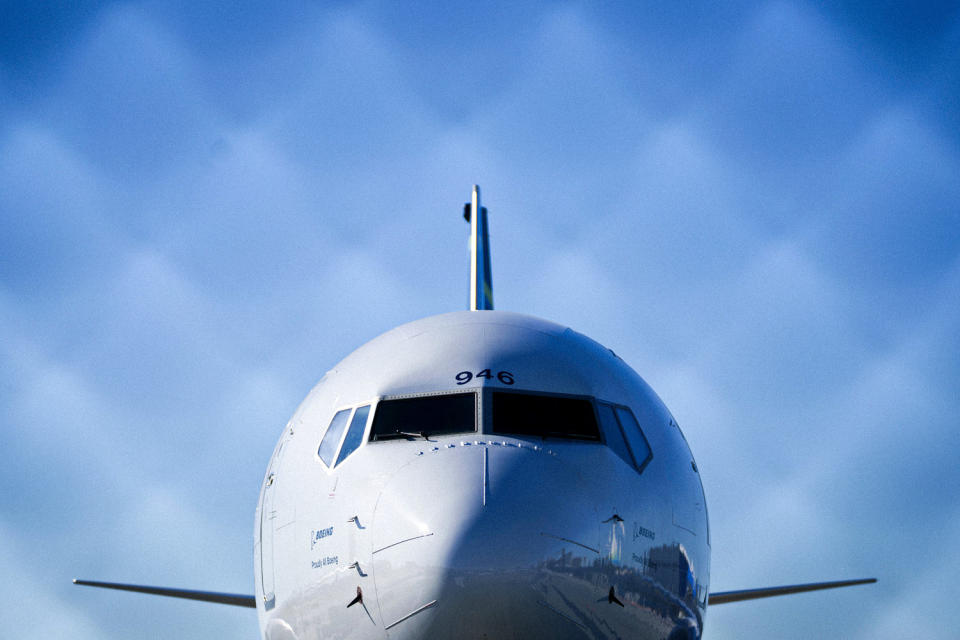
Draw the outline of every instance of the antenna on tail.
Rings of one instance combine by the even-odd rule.
[[[480,205],[480,189],[478,185],[473,186],[471,202],[464,205],[464,218],[471,224],[470,243],[470,300],[469,307],[471,311],[493,309],[493,299],[487,209]]]

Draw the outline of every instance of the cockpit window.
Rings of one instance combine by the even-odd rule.
[[[634,457],[638,471],[642,470],[652,457],[652,453],[649,445],[636,419],[631,411],[625,407],[616,407],[615,411],[627,441]]]
[[[629,447],[627,444],[613,406],[605,403],[598,403],[598,413],[607,444],[613,451],[629,465],[635,467],[637,466]]]
[[[494,391],[492,395],[492,433],[502,434],[586,440],[600,440],[599,432],[592,402],[588,398]]]
[[[370,409],[370,405],[364,405],[356,409],[338,456],[336,464],[338,465],[361,445],[363,440],[363,435],[366,425]]]
[[[319,445],[318,454],[322,461],[329,467],[331,467],[341,436],[346,425],[352,409],[344,409],[335,414],[328,428]]]
[[[414,439],[437,435],[476,431],[477,405],[477,393],[464,393],[381,400],[377,406],[372,426],[370,440],[375,441],[396,438]]]

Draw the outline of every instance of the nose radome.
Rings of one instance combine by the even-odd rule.
[[[430,446],[392,477],[378,499],[372,527],[374,576],[382,622],[392,636],[414,635],[430,628],[432,636],[443,631],[473,636],[476,628],[436,629],[437,620],[475,620],[479,607],[489,606],[492,619],[519,613],[529,619],[529,612],[518,612],[535,593],[545,568],[556,562],[580,562],[586,566],[598,558],[597,516],[590,499],[590,491],[572,465],[548,447],[524,442],[468,440]]]

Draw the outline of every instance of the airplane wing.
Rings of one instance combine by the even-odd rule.
[[[708,604],[712,605],[784,595],[826,589],[865,584],[872,584],[878,581],[874,578],[804,584],[721,592],[710,593],[708,597]]]
[[[256,608],[255,596],[249,595],[234,594],[204,591],[145,586],[74,579],[74,584],[150,594],[231,605],[250,608]]]
[[[172,597],[252,608],[256,607],[254,596],[248,595],[135,585],[73,579],[74,584]],[[874,578],[805,584],[710,593],[708,603],[714,605],[819,590],[874,583],[878,581]]]

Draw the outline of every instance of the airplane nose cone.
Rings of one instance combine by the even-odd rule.
[[[541,635],[544,629],[537,620],[544,616],[552,617],[550,628],[555,631],[556,616],[565,616],[571,596],[593,604],[597,588],[584,579],[572,590],[569,584],[558,590],[554,568],[590,567],[600,560],[598,518],[590,499],[591,492],[573,466],[547,447],[524,442],[473,440],[433,445],[393,476],[378,499],[373,522],[373,567],[382,622],[392,637],[411,635],[474,637]],[[583,631],[571,616],[571,637],[582,637]]]

